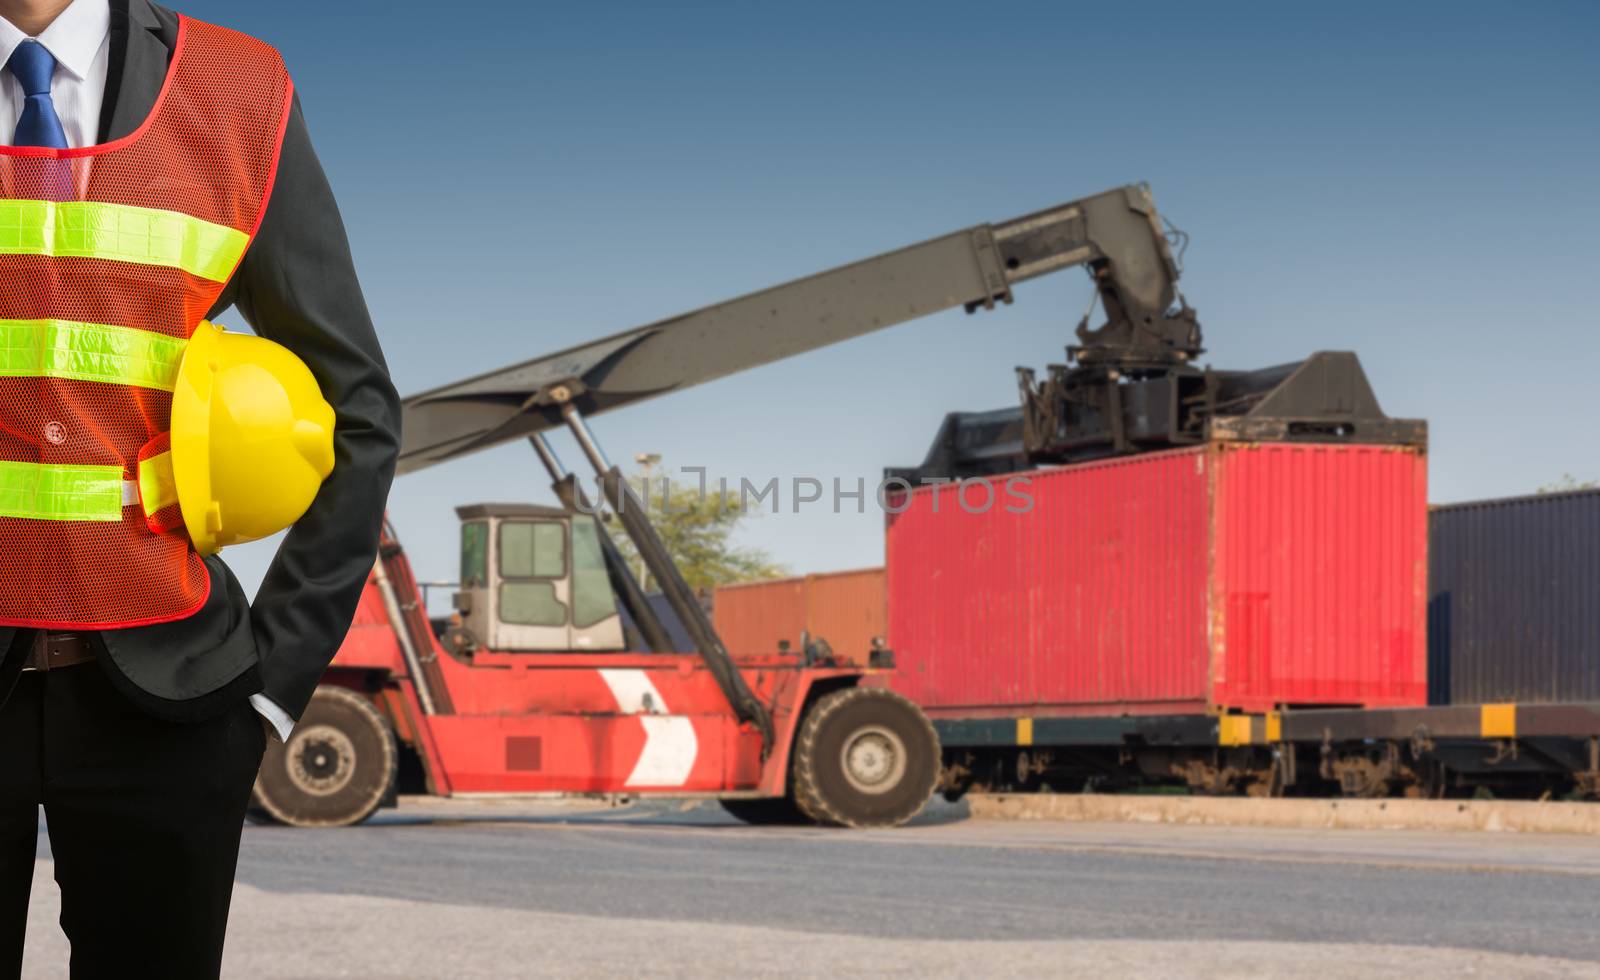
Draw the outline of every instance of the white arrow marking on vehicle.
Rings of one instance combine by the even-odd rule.
[[[639,715],[646,734],[646,742],[634,769],[625,782],[625,786],[680,786],[687,782],[697,755],[698,744],[691,718],[667,715],[668,707],[645,671],[640,669],[600,669],[599,673],[611,691],[622,713]]]

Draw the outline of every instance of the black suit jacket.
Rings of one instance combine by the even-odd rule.
[[[384,505],[398,451],[400,410],[353,266],[343,225],[296,99],[287,124],[275,185],[257,235],[210,315],[234,305],[257,333],[290,347],[306,362],[336,413],[336,465],[310,509],[285,538],[252,605],[220,557],[206,559],[212,587],[208,601],[196,615],[173,623],[96,633],[102,664],[119,690],[152,713],[177,720],[200,720],[262,690],[292,716],[299,717],[346,631],[375,557]],[[107,84],[98,138],[102,143],[131,133],[149,116],[165,78],[179,27],[176,13],[145,0],[113,0]],[[8,646],[16,630],[0,626],[0,652]]]

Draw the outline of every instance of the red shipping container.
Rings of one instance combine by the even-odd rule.
[[[884,569],[871,568],[717,587],[713,600],[713,619],[718,632],[729,652],[771,654],[782,640],[788,642],[792,651],[800,651],[802,632],[827,640],[836,657],[846,662],[867,665],[873,639],[886,636]]]
[[[1417,447],[1218,443],[1207,446],[917,489],[888,520],[887,543],[888,636],[899,668],[891,685],[937,716],[1166,714],[1229,710],[1259,712],[1295,705],[1409,706],[1426,704],[1426,456]]]

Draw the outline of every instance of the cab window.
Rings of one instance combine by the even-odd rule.
[[[567,569],[566,526],[561,522],[508,521],[500,523],[497,546],[500,581],[498,601],[500,621],[510,624],[538,626],[562,626],[568,622],[567,607],[557,596],[556,581],[564,577]]]
[[[499,570],[502,578],[558,578],[564,576],[566,569],[566,537],[564,524],[555,522],[506,521],[501,524],[499,539]]]
[[[582,630],[616,615],[616,606],[595,523],[591,517],[574,518],[572,526],[573,592],[573,625]]]
[[[483,587],[487,582],[488,556],[487,552],[488,536],[488,526],[486,522],[479,521],[461,524],[461,546],[460,577],[461,589]]]

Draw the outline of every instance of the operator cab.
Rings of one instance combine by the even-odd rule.
[[[459,653],[479,646],[496,651],[535,652],[624,650],[625,644],[622,623],[608,576],[594,516],[569,513],[559,508],[525,504],[477,504],[457,508],[461,537],[460,591],[454,597],[466,636],[450,645]]]

